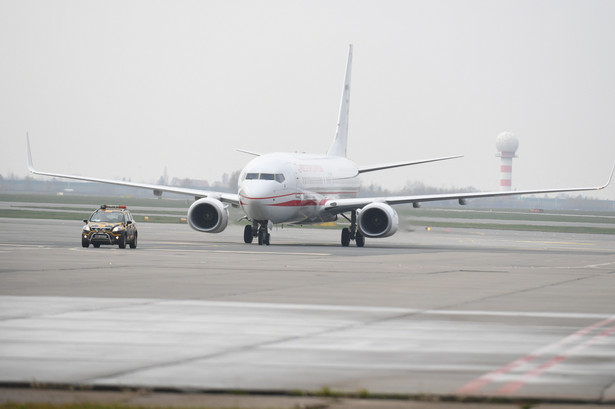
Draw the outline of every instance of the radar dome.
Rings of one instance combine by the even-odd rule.
[[[497,136],[496,141],[496,147],[499,152],[505,152],[514,153],[518,149],[519,143],[518,139],[513,133],[509,132],[503,132]]]

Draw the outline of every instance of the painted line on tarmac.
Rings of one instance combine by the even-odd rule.
[[[27,244],[9,243],[0,243],[0,247],[5,247],[9,248],[13,247],[18,248],[45,248],[45,245],[41,244]]]
[[[604,330],[593,337],[582,343],[576,345],[535,368],[526,372],[517,380],[509,382],[497,390],[495,394],[502,396],[510,395],[518,390],[534,378],[539,376],[552,367],[564,361],[581,350],[615,332],[615,326],[614,326]],[[609,322],[612,320],[605,320],[605,322]]]
[[[216,246],[212,246],[210,247],[194,249],[178,249],[158,248],[154,248],[140,249],[140,251],[170,252],[192,252],[209,253],[232,254],[270,255],[295,255],[318,256],[331,256],[333,253],[301,252],[289,252],[259,251],[231,250],[212,250],[211,247],[218,247]],[[74,249],[79,250],[79,247]]]
[[[613,265],[615,264],[615,262],[606,262],[608,263],[595,264],[583,266],[583,268],[595,268],[604,267],[608,266]]]
[[[555,241],[546,241],[526,240],[518,240],[515,242],[522,243],[532,243],[547,244],[551,244],[572,245],[593,246],[596,244],[592,243],[573,242]]]
[[[320,256],[331,256],[331,253],[320,253],[298,252],[281,252],[259,251],[242,251],[236,250],[238,251],[230,250],[214,250],[209,252],[218,253],[243,254],[260,254],[283,255],[297,255]]]
[[[566,360],[569,356],[607,336],[615,331],[615,326],[607,329],[602,327],[612,324],[615,320],[615,314],[603,320],[581,329],[570,335],[557,341],[542,347],[503,366],[485,374],[465,384],[456,391],[457,394],[468,395],[476,394],[480,390],[496,380],[499,376],[507,374],[516,368],[540,359],[544,355],[555,351],[567,345],[577,343],[574,346],[557,355],[549,360],[519,375],[517,379],[509,382],[499,388],[496,392],[497,395],[504,396],[512,394],[521,388],[530,380],[540,375],[553,366]],[[592,332],[601,328],[601,332],[589,339],[583,341],[583,338],[587,336]]]

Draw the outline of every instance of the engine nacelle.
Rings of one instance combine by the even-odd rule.
[[[187,214],[187,221],[192,228],[200,232],[215,233],[221,232],[226,228],[228,221],[228,210],[221,201],[211,198],[201,198],[193,203],[190,207]]]
[[[357,220],[359,229],[362,234],[367,237],[376,238],[388,237],[392,235],[397,231],[399,219],[397,213],[392,207],[385,203],[376,202],[366,206],[359,212]]]

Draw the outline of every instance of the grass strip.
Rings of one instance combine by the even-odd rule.
[[[415,227],[420,226],[431,227],[454,228],[482,229],[499,230],[531,231],[544,232],[570,233],[593,234],[615,234],[615,228],[590,227],[584,226],[561,226],[539,225],[509,224],[488,223],[440,222],[430,222],[427,224],[423,223],[419,220],[410,220],[409,224]]]
[[[184,208],[193,202],[193,198],[188,196],[184,199],[170,199],[164,198],[160,199],[116,196],[91,196],[69,195],[40,194],[36,193],[30,194],[8,193],[0,193],[0,201],[9,202],[42,203],[65,204],[85,204],[97,207],[102,204],[122,204],[128,206],[163,207],[169,207]]]
[[[37,219],[54,220],[82,220],[87,218],[91,215],[92,211],[82,212],[62,212],[40,211],[9,209],[0,209],[0,217],[11,218]],[[145,222],[146,215],[148,218],[147,222],[160,223],[185,223],[180,221],[180,217],[185,217],[185,214],[176,216],[166,216],[142,214],[132,214],[136,222]]]
[[[457,211],[435,210],[426,209],[424,210],[409,210],[404,209],[399,213],[409,217],[416,218],[430,217],[437,218],[472,219],[495,220],[510,220],[552,222],[573,222],[582,223],[611,224],[615,225],[615,217],[601,214],[597,215],[588,215],[587,213],[579,214],[572,212],[564,214],[540,213],[528,213],[520,211],[495,211],[491,212],[470,210],[466,211]]]

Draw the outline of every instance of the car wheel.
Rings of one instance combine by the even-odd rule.
[[[135,231],[133,240],[129,243],[131,249],[133,249],[137,248],[137,236],[139,235]]]
[[[87,248],[89,247],[89,243],[90,244],[88,239],[83,239],[83,237],[81,242],[82,246],[82,247]]]
[[[126,248],[126,238],[125,234],[121,234],[120,238],[118,242],[118,245],[120,249],[122,249]]]

